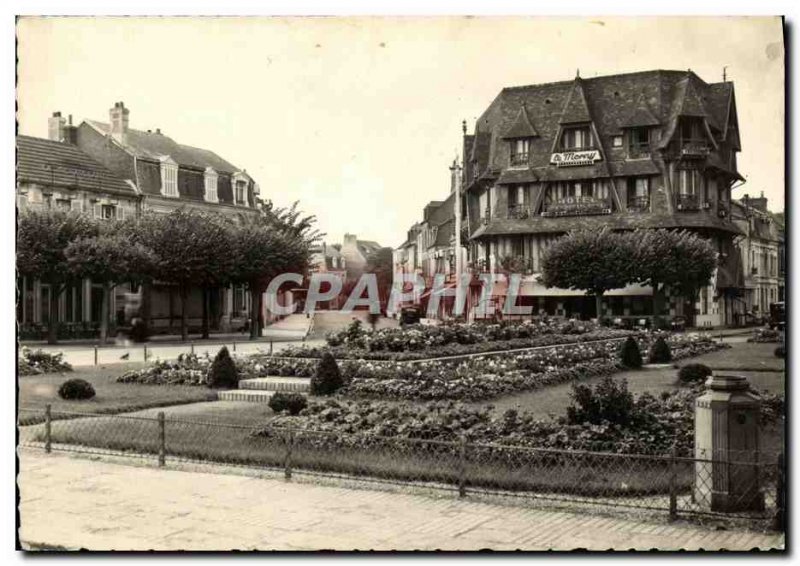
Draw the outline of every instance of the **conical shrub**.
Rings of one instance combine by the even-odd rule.
[[[628,337],[622,347],[620,357],[622,365],[632,369],[641,368],[643,361],[637,341],[632,337]]]
[[[226,346],[223,346],[215,357],[209,370],[207,383],[210,388],[237,388],[239,377],[237,368]]]
[[[669,363],[671,360],[671,352],[669,346],[663,337],[659,337],[655,342],[650,349],[648,359],[649,357],[649,363]]]
[[[310,384],[312,395],[331,395],[344,385],[343,379],[339,370],[338,364],[332,354],[326,352],[323,356],[318,365],[315,374],[312,378]]]

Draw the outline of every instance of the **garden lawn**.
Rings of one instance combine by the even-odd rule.
[[[105,414],[113,414],[133,411],[150,407],[167,406],[216,399],[216,392],[205,388],[189,386],[161,386],[117,383],[116,378],[127,370],[143,368],[145,363],[129,363],[94,367],[80,368],[71,372],[18,377],[20,409],[33,409],[37,412],[20,411],[20,422],[42,421],[45,404],[51,404],[54,417],[60,412],[79,412]],[[57,394],[59,386],[65,381],[74,378],[83,379],[91,383],[96,392],[96,396],[89,400],[64,401]]]
[[[715,352],[691,359],[683,360],[678,364],[682,365],[698,361],[707,365],[718,372],[722,370],[730,370],[739,371],[751,369],[758,371],[770,370],[785,371],[785,360],[774,355],[774,351],[780,345],[776,343],[754,343],[738,342],[731,344],[732,348]]]

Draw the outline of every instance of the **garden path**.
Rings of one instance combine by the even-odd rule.
[[[784,535],[734,530],[718,530],[682,522],[671,523],[609,517],[594,514],[544,510],[454,497],[452,493],[430,494],[324,485],[259,477],[121,465],[110,462],[22,449],[20,453],[20,538],[23,548],[53,548],[103,550],[310,550],[325,549],[348,550],[472,550],[487,549],[504,550],[637,549],[738,550],[784,548]]]

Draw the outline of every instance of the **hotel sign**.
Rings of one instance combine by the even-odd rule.
[[[550,163],[560,167],[591,165],[597,161],[601,160],[600,151],[598,150],[590,150],[586,151],[566,152],[556,153],[552,153]]]

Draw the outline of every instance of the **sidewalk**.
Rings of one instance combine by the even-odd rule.
[[[422,495],[401,487],[380,491],[258,477],[129,466],[63,454],[24,450],[20,451],[20,538],[24,546],[101,550],[313,550],[324,549],[347,550],[505,550],[636,549],[739,550],[783,548],[783,535],[740,531],[714,530],[680,522],[674,524],[636,521],[584,513],[578,514],[460,499],[450,492]]]

